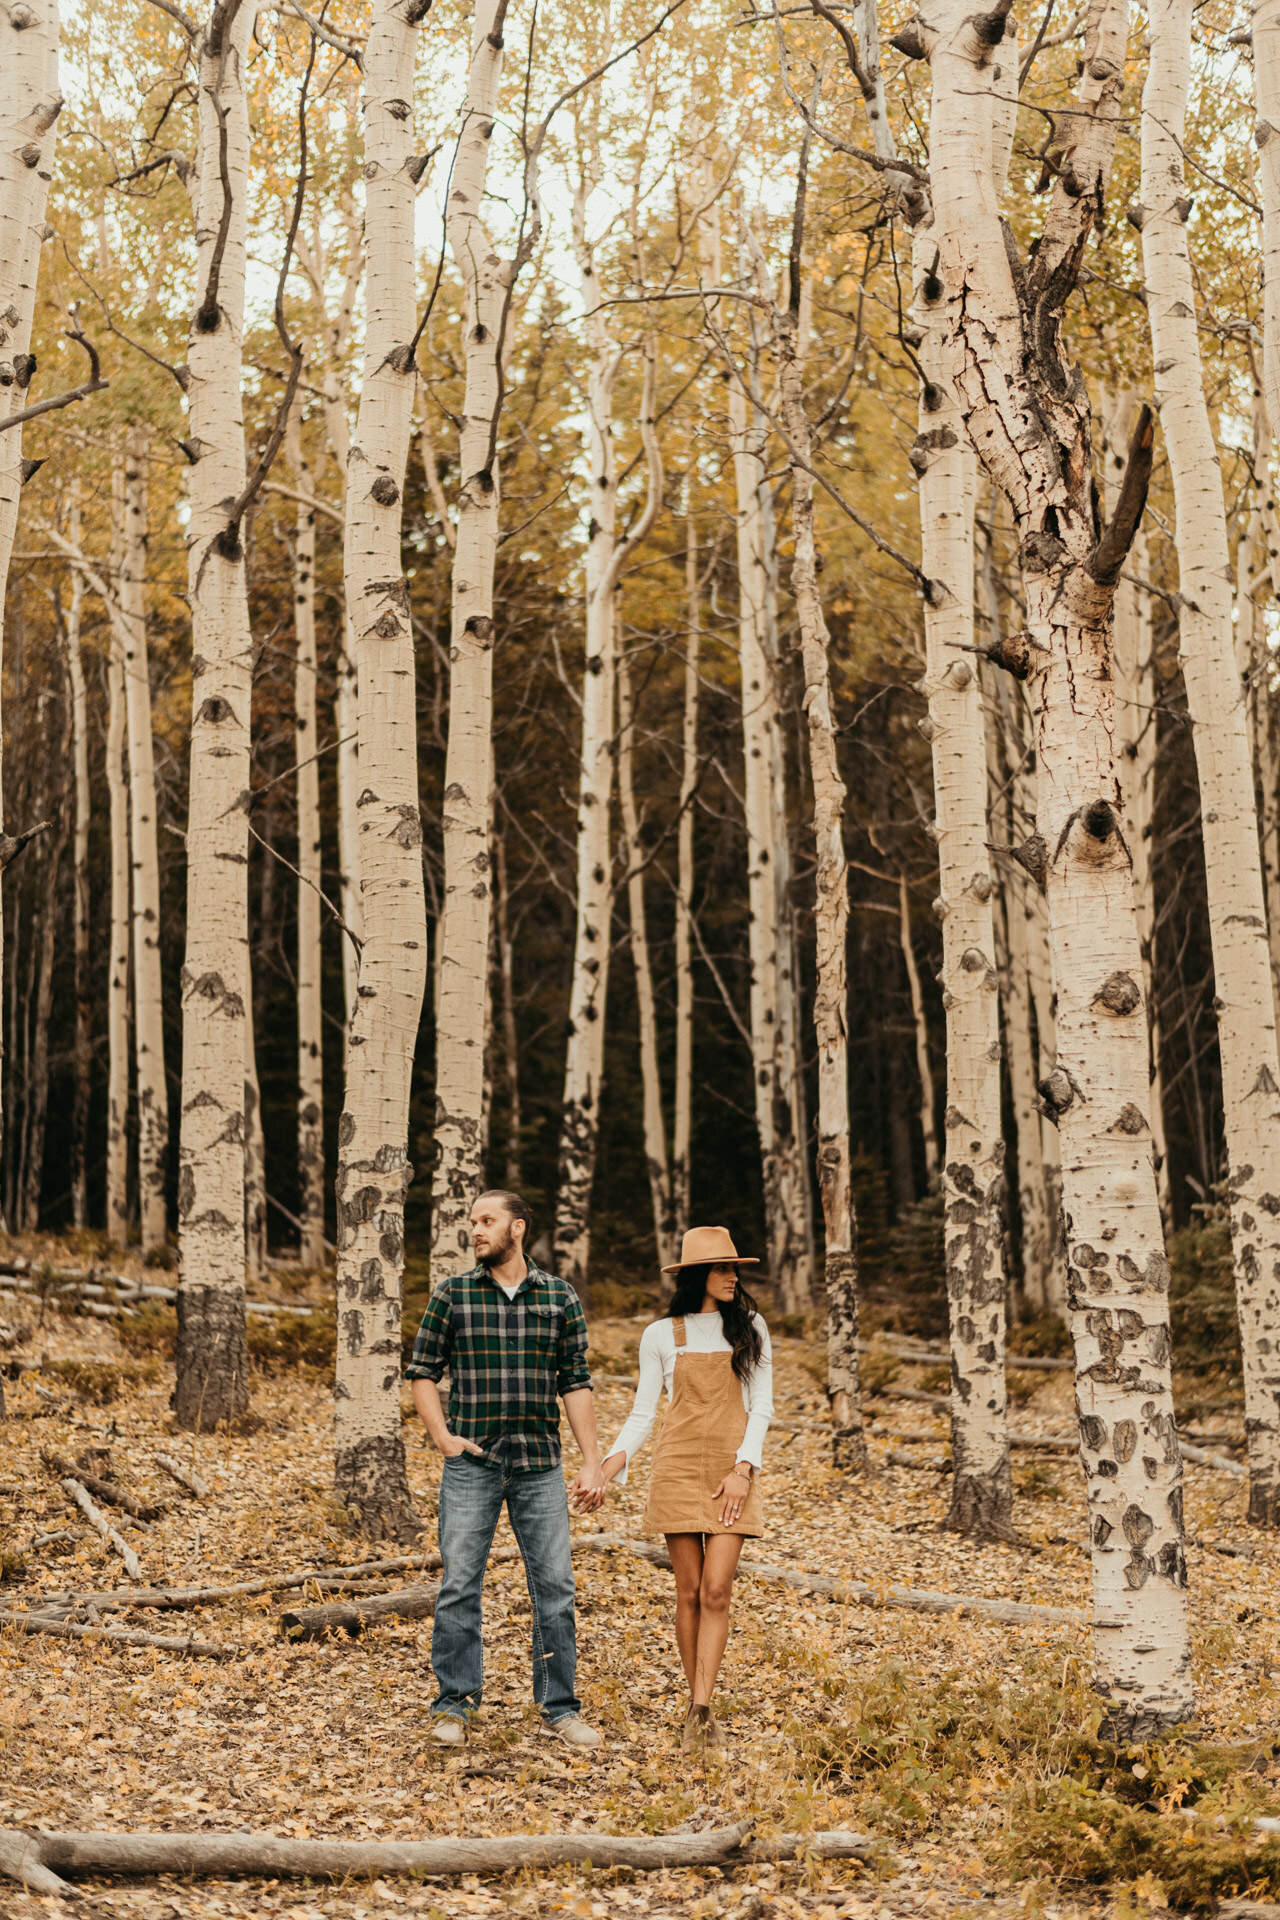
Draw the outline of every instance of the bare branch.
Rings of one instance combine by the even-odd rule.
[[[90,377],[78,386],[63,393],[32,404],[16,413],[0,417],[0,431],[21,425],[27,421],[47,413],[67,407],[107,388],[110,383],[101,377],[100,361],[97,351],[80,328],[77,308],[71,308],[72,327],[65,330],[66,336],[85,349],[90,361]]]

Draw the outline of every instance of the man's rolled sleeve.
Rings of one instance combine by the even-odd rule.
[[[587,1323],[580,1299],[572,1288],[566,1288],[567,1298],[557,1356],[557,1393],[561,1395],[581,1389],[592,1389],[592,1381],[586,1358],[588,1340]]]
[[[428,1379],[438,1383],[449,1365],[452,1342],[452,1305],[443,1290],[432,1296],[424,1313],[405,1372],[406,1379]]]

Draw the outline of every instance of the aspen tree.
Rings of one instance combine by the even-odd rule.
[[[1254,140],[1258,155],[1257,182],[1262,211],[1262,326],[1261,385],[1267,423],[1272,441],[1280,444],[1280,0],[1255,0],[1252,9],[1252,43],[1255,95]]]
[[[298,1028],[298,1139],[300,1259],[303,1268],[318,1268],[324,1264],[323,1026],[321,951],[321,900],[322,862],[319,777],[317,753],[316,554],[315,511],[304,499],[298,503],[294,542],[295,674],[295,779],[298,856],[296,993]],[[290,418],[289,452],[299,494],[310,496],[314,486],[297,408]]]
[[[931,744],[939,867],[938,911],[942,933],[942,992],[947,1038],[945,1137],[943,1156],[944,1253],[950,1331],[953,1480],[947,1526],[977,1539],[1013,1537],[1012,1496],[1005,1376],[1006,1292],[1003,1252],[1004,1147],[1001,1123],[1001,1054],[990,862],[987,850],[987,765],[981,688],[973,660],[976,469],[953,387],[953,342],[942,305],[943,283],[936,269],[940,243],[927,213],[915,225],[913,331],[921,378],[917,436],[910,455],[919,484],[924,602],[928,715],[921,728]]]
[[[338,1498],[359,1526],[378,1537],[408,1538],[416,1531],[401,1434],[399,1382],[405,1198],[411,1173],[407,1150],[411,1075],[428,962],[417,777],[414,648],[401,552],[402,497],[411,435],[415,377],[414,190],[426,163],[414,152],[412,112],[417,29],[426,11],[425,0],[377,0],[365,51],[363,93],[368,304],[359,413],[347,467],[344,581],[358,659],[359,737],[359,865],[364,928],[355,1011],[350,1025],[336,1183],[338,1336],[335,1396],[335,1478]]]
[[[693,509],[692,449],[684,483],[686,636],[685,645],[675,917],[676,1022],[675,1043],[675,1074],[671,1173],[674,1234],[682,1236],[690,1219],[693,1058],[694,1054],[694,986],[692,924],[694,876],[694,805],[699,769],[698,759],[700,618],[697,524]]]
[[[1154,648],[1149,595],[1138,583],[1148,577],[1146,530],[1139,524],[1132,546],[1130,564],[1117,589],[1115,608],[1115,646],[1116,720],[1126,824],[1125,833],[1133,864],[1133,887],[1143,965],[1143,985],[1149,1012],[1150,1083],[1149,1115],[1163,1218],[1167,1229],[1173,1223],[1164,1122],[1158,1010],[1153,995],[1156,914],[1151,845],[1155,791],[1157,733],[1154,703]],[[1132,393],[1118,396],[1114,409],[1104,415],[1104,506],[1110,515],[1117,510],[1126,461],[1125,457],[1138,403]]]
[[[250,962],[247,968],[246,1010],[244,1032],[244,1216],[246,1279],[258,1282],[266,1271],[267,1237],[265,1167],[265,1139],[256,1051],[256,1025],[254,1013],[252,967]]]
[[[63,103],[58,84],[59,16],[57,0],[27,0],[0,11],[0,365],[5,377],[0,393],[0,414],[11,415],[24,411],[35,363],[31,350],[40,246],[46,232],[44,218],[53,160],[55,123]],[[14,426],[0,434],[0,665],[3,657],[3,618],[10,561],[17,527],[22,476],[22,425]],[[3,762],[0,756],[0,826],[4,825]],[[0,1027],[0,1071],[3,1066],[3,1039]],[[0,962],[3,934],[0,920]]]
[[[491,890],[493,591],[500,509],[497,437],[502,398],[503,315],[517,263],[503,259],[485,230],[482,214],[487,169],[502,71],[505,0],[476,0],[463,119],[448,189],[445,220],[448,243],[463,284],[464,393],[459,442],[459,486],[452,582],[449,714],[443,801],[444,884],[440,923],[436,1042],[435,1163],[432,1194],[431,1267],[434,1285],[469,1263],[471,1205],[484,1180],[485,1043],[488,1026]]]
[[[977,453],[1012,505],[1026,605],[1025,668],[1036,714],[1038,753],[1037,829],[1023,855],[1046,887],[1057,1004],[1057,1062],[1043,1089],[1061,1128],[1071,1336],[1093,1562],[1095,1671],[1108,1737],[1135,1740],[1186,1718],[1192,1707],[1181,1476],[1169,1359],[1168,1279],[1148,1120],[1147,1032],[1130,863],[1123,836],[1114,748],[1113,607],[1115,586],[1145,497],[1152,443],[1145,415],[1134,434],[1119,515],[1100,527],[1093,486],[1088,394],[1061,341],[1062,309],[1076,281],[1111,164],[1123,85],[1127,18],[1124,0],[1091,0],[1075,107],[1062,127],[1062,153],[1033,258],[1016,266],[1000,218],[990,162],[996,95],[1009,92],[1006,6],[976,16],[955,0],[943,0],[894,36],[899,51],[932,59],[931,179],[944,307],[956,341],[953,386]]]
[[[66,811],[62,807],[56,832],[40,842],[41,888],[46,904],[38,916],[38,959],[35,969],[35,990],[28,1004],[32,1031],[30,1058],[25,1087],[25,1136],[24,1177],[19,1196],[19,1221],[26,1232],[38,1231],[43,1176],[49,1089],[49,1049],[53,991],[53,974],[59,915],[57,909],[59,873],[67,838]]]
[[[130,1010],[130,964],[129,813],[124,761],[126,730],[126,679],[122,635],[112,630],[107,663],[108,716],[106,734],[105,768],[108,793],[110,865],[107,1001],[106,1228],[109,1242],[123,1247],[129,1240],[128,1174],[128,1133]],[[115,495],[122,504],[123,487],[116,481]]]
[[[939,1152],[936,1123],[936,1093],[929,1048],[929,1027],[920,974],[914,948],[908,881],[904,872],[898,879],[898,938],[907,980],[912,1016],[914,1048],[920,1099],[919,1109],[926,1178],[930,1190],[936,1186],[939,1174]]]
[[[86,685],[80,647],[84,586],[82,571],[74,567],[70,581],[70,602],[65,614],[63,635],[68,683],[74,793],[73,866],[73,990],[75,1018],[71,1191],[72,1225],[79,1230],[88,1224],[86,1157],[92,1051],[92,981],[90,965],[90,883],[89,852],[91,807]],[[81,521],[78,489],[73,486],[69,516],[69,536],[74,545],[80,545]]]
[[[1248,690],[1248,711],[1260,804],[1259,823],[1263,875],[1273,976],[1280,997],[1280,798],[1273,731],[1271,671],[1263,611],[1264,602],[1275,599],[1280,585],[1280,527],[1271,475],[1271,440],[1261,396],[1254,396],[1251,475],[1252,499],[1244,535],[1237,545],[1237,661]]]
[[[149,434],[138,424],[127,434],[124,465],[123,534],[115,610],[123,656],[129,772],[129,826],[135,1067],[138,1122],[138,1187],[140,1240],[144,1252],[164,1246],[167,1229],[166,1192],[169,1144],[169,1113],[164,1044],[157,811],[146,599]]]
[[[807,131],[801,149],[788,267],[786,308],[771,304],[781,418],[789,449],[794,553],[791,576],[800,639],[816,859],[814,912],[817,974],[813,1019],[818,1058],[818,1172],[825,1241],[824,1271],[828,1344],[828,1381],[834,1465],[859,1471],[866,1462],[857,1355],[858,1321],[856,1229],[851,1174],[847,1018],[848,867],[844,836],[845,788],[837,753],[829,664],[830,640],[819,591],[812,474],[812,435],[804,397],[803,372],[807,315],[803,313],[802,260],[810,138]],[[763,291],[768,279],[757,260],[757,281]]]
[[[511,926],[510,901],[505,835],[499,830],[494,837],[495,873],[495,907],[501,1003],[502,1037],[507,1096],[507,1137],[504,1178],[507,1188],[518,1191],[522,1181],[522,1113],[519,1066],[519,1052],[514,983],[514,940]]]
[[[1186,232],[1189,204],[1183,155],[1192,14],[1188,0],[1156,0],[1149,17],[1149,66],[1143,93],[1141,234],[1159,413],[1173,482],[1180,586],[1178,631],[1199,778],[1208,908],[1214,967],[1233,1249],[1243,1365],[1249,1474],[1249,1519],[1256,1524],[1280,1524],[1280,1061],[1245,702],[1235,660],[1231,571],[1220,470],[1203,385],[1193,276]]]

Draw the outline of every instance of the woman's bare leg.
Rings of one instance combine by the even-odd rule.
[[[716,1535],[706,1537],[698,1599],[698,1622],[694,1670],[690,1685],[693,1704],[708,1706],[716,1683],[728,1638],[730,1597],[743,1545],[743,1537],[738,1535]]]
[[[704,1568],[703,1537],[699,1534],[667,1534],[666,1542],[674,1573],[676,1588],[675,1630],[678,1649],[691,1694],[694,1690],[700,1619],[700,1593]]]

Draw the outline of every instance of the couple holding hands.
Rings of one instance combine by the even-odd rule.
[[[611,1480],[625,1480],[632,1460],[651,1432],[663,1389],[671,1400],[651,1471],[646,1527],[665,1536],[676,1581],[675,1637],[690,1695],[682,1739],[686,1750],[723,1744],[710,1704],[728,1638],[730,1596],[744,1539],[762,1532],[759,1475],[764,1437],[772,1415],[772,1364],[768,1331],[740,1277],[742,1259],[724,1227],[693,1228],[685,1234],[669,1307],[642,1335],[634,1408],[606,1457],[600,1455],[586,1354],[587,1322],[575,1289],[537,1265],[525,1251],[532,1215],[518,1194],[494,1189],[478,1196],[470,1216],[477,1266],[445,1282],[428,1302],[407,1371],[418,1413],[443,1460],[438,1516],[442,1577],[434,1618],[431,1659],[438,1690],[431,1709],[431,1736],[444,1747],[460,1745],[480,1704],[482,1687],[481,1596],[489,1551],[504,1504],[524,1565],[532,1606],[533,1695],[547,1731],[584,1753],[600,1745],[600,1734],[582,1719],[576,1691],[576,1638],[569,1499],[579,1513],[598,1510]],[[559,1398],[582,1455],[582,1468],[566,1494],[560,1454]],[[447,1413],[438,1386],[446,1371],[451,1375]]]

